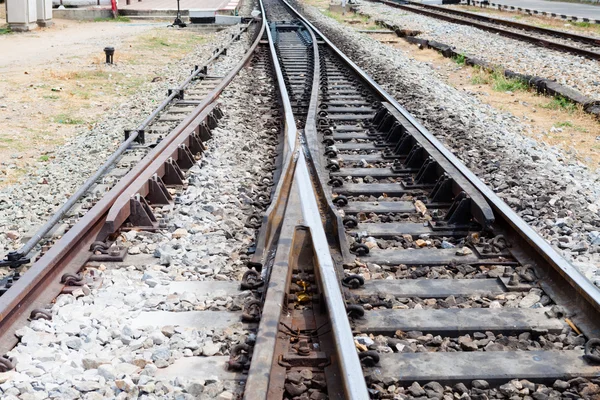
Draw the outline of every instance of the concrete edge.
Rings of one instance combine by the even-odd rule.
[[[53,9],[53,18],[56,19],[79,20],[93,20],[97,18],[112,18],[112,11],[109,9],[86,9],[68,8],[63,9]]]
[[[490,63],[486,61],[459,53],[451,46],[436,41],[419,38],[415,36],[415,31],[409,30],[404,30],[395,25],[391,25],[382,20],[375,20],[376,24],[391,30],[408,42],[420,46],[420,48],[430,48],[440,52],[445,58],[453,58],[459,56],[465,57],[465,64],[471,66],[477,66],[489,72],[500,71],[508,78],[517,79],[525,83],[541,94],[553,97],[562,97],[576,104],[581,104],[585,112],[595,116],[600,121],[600,100],[595,100],[584,95],[576,90],[558,83],[552,80],[532,75],[521,74]]]

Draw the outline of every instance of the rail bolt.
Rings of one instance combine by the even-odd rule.
[[[362,364],[367,367],[372,367],[378,364],[380,359],[379,353],[375,351],[365,351],[367,352],[363,352],[359,353],[359,358]]]

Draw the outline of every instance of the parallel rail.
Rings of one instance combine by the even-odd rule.
[[[559,51],[571,53],[600,61],[600,39],[556,30],[538,27],[526,24],[503,20],[438,6],[413,3],[404,3],[388,0],[373,0],[373,1],[397,8],[450,22],[474,27],[518,40]],[[572,45],[562,43],[551,39],[556,38],[576,42]],[[517,30],[503,29],[502,26],[519,29]],[[527,32],[537,33],[538,36],[525,33]]]

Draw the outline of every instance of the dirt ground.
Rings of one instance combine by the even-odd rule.
[[[170,61],[179,59],[204,39],[199,32],[166,28],[166,23],[83,22],[60,20],[55,20],[55,26],[26,33],[0,34],[0,48],[3,52],[0,62],[0,186],[12,183],[29,167],[48,160],[46,153],[101,118],[103,113],[116,104],[121,104],[143,87],[163,78],[164,67]],[[106,65],[103,49],[107,46],[115,47],[114,65]]]
[[[436,51],[429,49],[419,50],[418,47],[403,40],[391,32],[391,34],[368,33],[370,37],[395,48],[401,49],[417,61],[427,63],[450,85],[461,90],[467,91],[478,98],[482,102],[502,111],[510,113],[531,127],[525,134],[539,141],[561,148],[570,153],[593,170],[600,168],[600,122],[574,105],[559,104],[550,97],[538,95],[531,90],[501,91],[494,90],[492,82],[487,82],[477,76],[482,73],[474,68],[458,64],[454,61],[444,57]],[[383,30],[366,17],[349,12],[344,15],[328,10],[328,0],[303,0],[307,3],[319,8],[322,13],[362,31]]]

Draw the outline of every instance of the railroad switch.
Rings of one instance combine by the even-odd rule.
[[[125,137],[125,141],[127,141],[133,132],[137,132],[137,137],[133,140],[136,142],[142,145],[146,144],[145,143],[145,131],[143,130],[126,130],[124,131]]]
[[[182,89],[168,89],[167,97],[168,96],[170,97],[174,92],[175,94],[175,99],[182,100],[184,100],[184,90]]]
[[[16,251],[12,251],[7,254],[5,259],[0,261],[0,267],[4,267],[17,268],[30,262],[30,258],[25,255],[20,253]]]

